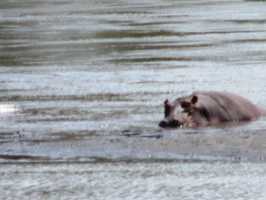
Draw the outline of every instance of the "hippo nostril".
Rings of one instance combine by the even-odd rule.
[[[181,124],[180,121],[176,120],[170,121],[171,122],[165,121],[164,120],[160,122],[159,125],[160,127],[165,128],[175,128],[180,127]]]
[[[173,120],[171,124],[172,127],[178,127],[182,124],[177,120]]]
[[[174,119],[170,121],[166,120],[162,120],[159,124],[160,127],[163,128],[177,128],[182,126],[182,122],[181,122],[178,120]]]
[[[161,121],[159,124],[159,126],[163,128],[167,126],[167,122],[165,121]]]

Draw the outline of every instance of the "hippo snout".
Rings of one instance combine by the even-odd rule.
[[[163,128],[176,128],[181,126],[181,124],[178,120],[174,120],[170,121],[162,120],[159,124],[160,127]]]

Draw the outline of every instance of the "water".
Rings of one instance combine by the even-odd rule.
[[[266,164],[236,164],[214,163],[210,164],[192,163],[135,163],[110,163],[108,164],[80,164],[46,165],[3,165],[0,169],[1,177],[0,184],[2,189],[1,196],[11,199],[10,196],[16,199],[90,199],[159,199],[186,199],[190,200],[195,199],[204,199],[208,200],[215,199],[258,199],[263,200],[266,196],[265,190],[266,184],[265,180]]]
[[[118,188],[120,182],[112,183],[107,181],[108,177],[112,178],[113,163],[136,163],[131,165],[121,164],[124,168],[148,170],[152,175],[157,168],[146,169],[153,163],[161,169],[168,168],[167,162],[179,162],[169,166],[173,172],[176,166],[187,167],[196,170],[198,166],[190,163],[200,162],[200,168],[208,170],[214,166],[214,173],[221,173],[221,181],[227,181],[223,168],[233,167],[235,162],[249,162],[244,167],[256,172],[261,165],[254,163],[265,162],[266,156],[265,134],[266,126],[265,119],[235,127],[165,130],[159,128],[158,123],[163,117],[163,102],[166,98],[173,99],[196,90],[216,90],[233,92],[246,97],[262,107],[266,107],[265,99],[266,95],[265,83],[266,75],[265,65],[266,55],[266,3],[262,1],[191,0],[187,1],[166,0],[122,1],[66,0],[62,1],[44,0],[7,0],[0,3],[0,154],[1,170],[4,176],[1,182],[25,179],[30,182],[21,182],[21,192],[13,187],[5,193],[5,197],[14,197],[20,194],[27,194],[33,190],[42,191],[42,186],[31,186],[30,177],[34,176],[37,162],[41,167],[40,174],[47,174],[45,178],[36,180],[37,185],[44,182],[44,188],[53,186],[53,174],[61,173],[67,186],[58,183],[58,193],[66,196],[75,190],[68,184],[73,177],[64,172],[64,168],[70,167],[73,174],[88,167],[92,169],[90,173],[85,172],[84,185],[96,187],[96,193],[91,194],[93,199],[103,199],[106,194],[97,189],[97,183],[91,182],[91,174],[101,181]],[[247,194],[249,187],[238,186],[239,183],[249,182],[253,186],[258,179],[250,180],[248,173],[239,170],[238,179],[229,186],[244,189],[243,193],[231,191],[229,187],[218,191],[222,199],[227,192],[232,199],[236,193],[241,199],[260,198],[256,194],[263,193],[262,187],[256,184],[254,191]],[[131,190],[139,195],[144,191],[140,188],[126,186],[125,191]],[[184,193],[182,199],[200,198],[191,189],[192,194]],[[103,176],[97,177],[97,167],[104,168],[107,164],[108,168]],[[155,190],[149,189],[145,197],[156,199]],[[126,171],[118,169],[119,176],[130,176]],[[207,184],[215,190],[219,187],[211,180]],[[190,185],[200,175],[191,174]],[[211,192],[209,196],[203,195],[202,199],[214,199]],[[161,190],[172,190],[167,183]],[[78,191],[82,192],[85,188],[79,188],[79,183],[75,182]],[[143,180],[131,177],[138,184]],[[33,194],[41,198],[46,198],[37,192]],[[181,174],[175,174],[175,179],[182,178]],[[23,167],[29,169],[25,176]],[[159,185],[164,181],[155,179]],[[17,178],[12,169],[19,173]],[[130,199],[141,197],[132,195]],[[123,198],[117,195],[113,199]],[[161,197],[167,198],[166,192]],[[8,165],[11,169],[4,171]]]

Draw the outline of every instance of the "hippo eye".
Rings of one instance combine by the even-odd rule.
[[[183,101],[185,102],[181,102],[180,105],[183,110],[182,112],[185,113],[190,113],[192,108],[192,106],[190,102]]]
[[[181,107],[184,109],[186,109],[190,107],[191,106],[190,102],[188,102],[184,101],[180,103]]]

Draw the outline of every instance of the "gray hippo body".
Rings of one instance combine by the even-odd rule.
[[[173,102],[169,102],[167,99],[164,103],[165,111],[165,118],[159,124],[159,126],[164,128],[169,127],[196,127],[213,126],[228,122],[236,123],[255,120],[262,116],[266,114],[265,110],[255,105],[248,100],[238,95],[227,92],[219,92],[209,91],[207,92],[195,92],[188,96],[178,98]]]

